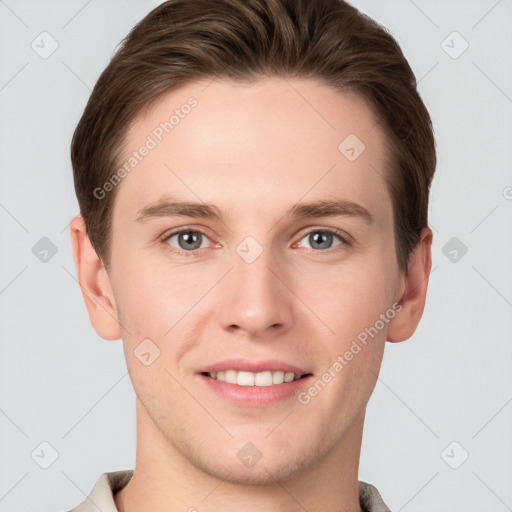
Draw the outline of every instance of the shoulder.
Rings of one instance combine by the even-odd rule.
[[[68,512],[97,512],[99,508],[103,512],[118,512],[115,505],[114,494],[123,488],[129,481],[133,474],[133,470],[122,470],[119,471],[103,473],[96,482],[86,499]]]
[[[377,488],[371,484],[363,481],[359,481],[358,485],[359,491],[359,496],[360,504],[364,512],[392,512],[389,508],[384,502]]]

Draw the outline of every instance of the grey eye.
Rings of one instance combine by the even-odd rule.
[[[301,239],[302,240],[307,239],[308,243],[310,244],[310,248],[315,249],[321,250],[326,249],[333,247],[332,243],[334,238],[338,238],[341,242],[341,238],[337,235],[329,231],[316,230],[311,232]]]
[[[172,244],[171,241],[173,238],[177,237],[177,248],[187,251],[188,250],[193,251],[201,248],[202,243],[204,235],[197,231],[188,230],[190,231],[184,231],[172,234],[166,240],[170,245],[174,245],[176,248],[176,245]]]

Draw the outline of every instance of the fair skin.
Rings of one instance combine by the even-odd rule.
[[[192,83],[163,97],[129,128],[126,155],[140,147],[154,128],[193,95],[199,103],[118,186],[112,221],[111,267],[108,273],[91,247],[81,217],[74,218],[70,229],[78,276],[92,325],[101,337],[111,340],[122,338],[127,365],[136,394],[137,432],[136,466],[130,483],[114,497],[120,512],[235,511],[328,511],[360,512],[357,483],[362,431],[367,403],[376,383],[385,343],[407,340],[415,331],[423,312],[431,264],[432,231],[426,227],[410,259],[408,273],[400,273],[396,259],[391,198],[383,180],[387,159],[383,132],[364,100],[351,94],[337,92],[315,80],[270,78],[248,85],[219,80]],[[248,390],[254,394],[237,400],[214,390],[211,377],[200,374],[206,366],[232,358],[255,362],[274,360],[296,366],[310,376],[297,381]],[[299,402],[297,393],[307,391],[350,346],[355,338],[399,302],[401,308],[308,404]],[[224,214],[221,219],[157,214],[136,220],[141,210],[171,197],[175,200],[213,204]],[[284,215],[291,206],[323,200],[350,201],[367,209],[373,220],[357,215],[291,217]],[[349,134],[356,134],[367,148],[355,161],[349,161],[337,148]],[[293,385],[294,392],[262,406],[255,400],[256,391]],[[146,367],[133,352],[147,338],[159,348],[161,355]],[[263,251],[250,264],[236,248],[250,235]],[[253,466],[244,465],[237,454],[250,441],[262,455]],[[169,236],[182,227],[189,229],[189,237]],[[175,253],[187,251],[196,234],[195,255]],[[346,241],[327,232],[337,228]],[[241,245],[254,253],[256,245]],[[245,390],[246,386],[227,384]]]

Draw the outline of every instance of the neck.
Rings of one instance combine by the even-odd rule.
[[[137,399],[137,444],[136,463],[133,475],[127,486],[114,495],[114,499],[119,512],[135,512],[141,510],[151,510],[155,512],[196,512],[217,511],[228,512],[272,510],[276,512],[314,512],[325,511],[361,512],[358,493],[358,470],[365,409],[355,418],[342,437],[324,457],[286,480],[278,480],[262,485],[244,485],[230,479],[229,471],[222,480],[194,466],[181,452],[166,439],[150,418],[142,405]]]

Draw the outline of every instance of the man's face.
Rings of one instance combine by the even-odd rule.
[[[113,215],[110,280],[121,325],[127,363],[138,400],[139,441],[174,457],[183,457],[205,472],[228,480],[257,483],[286,478],[306,469],[340,449],[345,438],[355,440],[379,371],[390,313],[403,292],[403,280],[397,265],[393,227],[392,204],[384,179],[387,158],[382,131],[362,98],[338,92],[316,81],[274,78],[248,85],[220,81],[195,83],[165,96],[134,123],[127,135],[125,160],[151,138],[156,144],[118,186]],[[303,216],[286,215],[290,208],[321,201],[350,202],[366,209],[372,219],[352,208],[333,216],[305,211]],[[176,215],[167,203],[183,201],[216,206],[221,218]],[[180,108],[179,121],[169,133],[156,128]],[[223,378],[238,379],[236,384],[212,378],[206,371],[251,370],[251,374],[228,371]],[[302,379],[279,383],[291,371]],[[191,96],[198,102],[193,108],[181,108]],[[258,383],[273,385],[247,386],[254,372]]]

